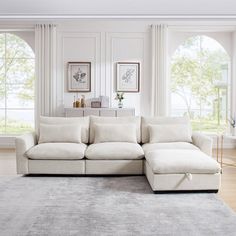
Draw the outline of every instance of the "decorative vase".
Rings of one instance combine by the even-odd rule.
[[[122,101],[119,101],[118,104],[118,108],[123,108],[123,104]]]

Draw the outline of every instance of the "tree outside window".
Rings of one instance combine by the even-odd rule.
[[[180,116],[185,115],[189,116],[192,122],[193,129],[211,133],[225,130],[227,126],[227,119],[229,111],[229,73],[230,59],[227,53],[221,45],[215,40],[206,36],[201,35],[189,38],[181,45],[177,49],[172,57],[171,66],[171,112],[172,116]]]
[[[34,125],[34,91],[35,69],[35,62],[34,53],[29,45],[22,39],[14,34],[6,33],[0,33],[0,134],[18,134],[33,130]]]

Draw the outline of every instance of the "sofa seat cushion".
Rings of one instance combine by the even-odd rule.
[[[102,143],[92,144],[88,146],[85,156],[89,159],[94,160],[124,160],[141,159],[144,157],[144,153],[142,147],[138,144],[134,143],[120,142],[108,142],[106,143]]]
[[[145,154],[149,153],[148,152],[157,150],[162,149],[177,149],[198,150],[200,149],[196,146],[190,143],[184,142],[170,142],[168,143],[147,143],[142,146],[143,149]]]
[[[51,160],[74,160],[83,159],[84,155],[87,145],[80,143],[43,143],[35,146],[30,149],[26,154],[29,159],[35,159],[42,160],[40,159]]]
[[[181,174],[185,173],[198,174],[214,174],[219,173],[221,169],[219,164],[212,158],[199,150],[182,150],[174,149],[172,150],[160,150],[149,152],[145,155],[146,159],[152,170],[156,174]]]

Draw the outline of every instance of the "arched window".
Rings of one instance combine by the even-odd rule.
[[[172,57],[171,64],[171,115],[176,116],[187,115],[191,118],[193,129],[210,133],[224,130],[227,125],[227,119],[229,111],[229,93],[230,81],[229,77],[230,63],[230,59],[227,53],[221,45],[215,40],[209,37],[202,35],[198,35],[187,39],[184,43],[179,46]]]
[[[6,33],[0,33],[0,134],[19,134],[33,129],[34,125],[34,90],[35,68],[35,64],[34,53],[30,46],[22,39],[14,34]]]

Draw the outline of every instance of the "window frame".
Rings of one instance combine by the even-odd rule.
[[[234,46],[233,41],[236,45],[236,39],[234,42],[233,39],[232,32],[235,32],[235,29],[233,27],[209,26],[169,26],[169,34],[172,34],[168,43],[169,48],[168,55],[168,79],[167,84],[168,84],[167,88],[168,100],[168,115],[171,115],[171,91],[170,87],[171,83],[171,60],[173,55],[178,47],[182,44],[189,38],[199,35],[203,35],[213,39],[219,43],[224,49],[229,56],[228,71],[228,95],[227,99],[231,101],[228,102],[228,115],[232,114],[236,111],[236,107],[234,110],[234,98],[236,98],[236,82],[233,81],[234,73],[236,77],[236,70],[234,71],[232,67],[235,63],[232,59],[235,55],[230,54],[227,49],[226,44],[227,40],[223,43],[217,38],[215,34],[224,35],[226,38],[228,33],[228,40],[231,44],[227,46],[233,48]],[[214,133],[210,133],[202,130],[198,132],[204,133],[208,135],[215,135]],[[226,132],[228,133],[231,125],[227,124]],[[182,40],[177,40],[182,37]]]
[[[7,82],[7,60],[30,60],[34,62],[34,66],[35,64],[35,53],[27,41],[13,32],[1,32],[0,30],[0,34],[4,35],[4,44],[5,42],[4,49],[4,57],[0,57],[1,60],[3,60],[4,70],[4,84],[3,84],[5,92],[4,97],[4,107],[0,107],[0,111],[3,111],[4,113],[4,125],[3,130],[4,130],[1,134],[0,132],[0,136],[16,136],[22,134],[20,133],[7,133],[7,123],[8,111],[33,111],[33,113],[35,113],[35,100],[34,98],[33,105],[34,103],[33,107],[12,107],[8,108],[7,95],[8,94],[7,87],[9,85],[23,85],[26,83],[12,83]],[[34,57],[23,57],[11,58],[7,56],[7,34],[9,34],[13,35],[26,43],[31,50],[34,55]],[[34,114],[33,127],[31,128],[34,128],[35,124],[35,114]],[[34,84],[34,96],[35,94],[35,82]],[[35,74],[35,65],[34,67],[34,76]]]

